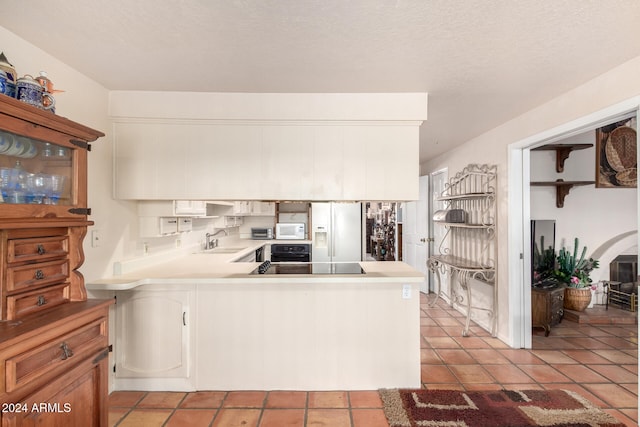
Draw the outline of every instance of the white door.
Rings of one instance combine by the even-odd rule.
[[[403,214],[403,255],[406,263],[425,275],[425,280],[421,286],[421,291],[427,293],[429,288],[428,284],[427,255],[428,207],[429,196],[428,189],[429,176],[421,176],[419,179],[419,200],[405,203]]]
[[[429,228],[429,239],[428,256],[438,254],[446,233],[445,227],[435,225],[433,221],[433,214],[438,210],[445,209],[445,202],[437,200],[442,194],[448,179],[448,169],[443,169],[430,174],[429,185],[429,192],[430,198],[428,218]],[[447,283],[447,277],[441,275],[443,289]],[[429,282],[433,287],[433,273],[430,272]]]

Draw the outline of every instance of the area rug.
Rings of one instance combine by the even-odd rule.
[[[599,409],[586,399],[575,392],[564,390],[531,390],[517,391],[503,390],[479,391],[383,389],[380,394],[384,403],[384,412],[391,427],[515,427],[538,426],[587,427],[625,427],[619,422],[615,418]]]

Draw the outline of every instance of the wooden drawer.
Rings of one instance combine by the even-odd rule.
[[[89,357],[95,356],[96,352],[104,349],[107,345],[107,321],[104,316],[81,327],[58,336],[44,343],[38,344],[24,352],[7,358],[4,366],[5,386],[5,392],[10,393],[20,388],[25,387],[34,382],[68,370]]]
[[[31,261],[37,261],[63,257],[67,256],[69,252],[69,245],[68,236],[62,234],[61,236],[21,239],[12,239],[8,241],[7,263],[13,263]]]
[[[44,263],[30,264],[14,267],[7,268],[7,276],[6,291],[12,291],[21,290],[35,287],[39,287],[50,284],[65,282],[69,277],[69,261],[64,259]]]
[[[50,308],[63,303],[69,302],[69,292],[70,290],[69,283],[65,283],[57,285],[9,296],[7,298],[7,319],[12,320]]]
[[[1,414],[3,427],[38,426],[42,427],[105,426],[109,425],[107,416],[108,374],[107,362],[108,348],[87,359],[73,368],[65,371],[65,375],[60,376],[49,382],[34,393],[22,399],[9,401],[16,408],[26,408],[26,411],[7,411]],[[45,404],[49,410],[41,409]]]

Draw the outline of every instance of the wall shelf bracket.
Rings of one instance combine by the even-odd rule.
[[[560,173],[564,171],[564,164],[570,155],[572,151],[581,150],[593,147],[593,144],[548,144],[543,146],[532,149],[532,151],[547,151],[552,150],[556,151],[556,172]]]
[[[531,186],[552,186],[556,187],[556,207],[561,209],[564,205],[564,200],[574,186],[581,186],[595,184],[595,181],[565,181],[561,179],[557,179],[559,180],[548,182],[530,182]]]

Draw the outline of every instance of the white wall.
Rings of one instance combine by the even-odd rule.
[[[531,187],[531,219],[552,219],[556,221],[556,249],[563,247],[573,248],[575,236],[579,239],[579,248],[587,246],[587,256],[591,256],[599,247],[612,238],[637,229],[638,223],[637,200],[637,190],[633,188],[597,188],[593,185],[574,187],[566,197],[563,208],[556,208],[555,187]],[[564,172],[558,174],[555,170],[555,151],[531,151],[531,181],[554,181],[559,178],[568,181],[594,181],[596,164],[595,131],[589,131],[557,142],[561,144],[594,144],[591,148],[572,152],[565,162]],[[601,265],[599,269],[594,270],[591,277],[595,282],[609,278],[608,262]]]
[[[112,262],[122,258],[125,253],[135,250],[136,243],[133,239],[131,225],[137,223],[136,208],[133,203],[116,201],[111,198],[112,188],[112,144],[107,111],[108,103],[108,91],[102,86],[33,45],[18,37],[4,28],[0,26],[0,46],[9,60],[14,66],[19,76],[27,74],[35,76],[42,70],[46,71],[56,88],[65,92],[56,94],[56,114],[104,132],[106,136],[93,143],[89,158],[88,192],[89,206],[92,210],[91,220],[95,222],[93,229],[99,230],[102,237],[100,247],[92,248],[89,239],[85,239],[84,247],[86,260],[81,270],[88,281],[111,274]]]
[[[421,176],[448,166],[451,176],[470,163],[482,163],[497,164],[498,168],[497,208],[498,278],[499,299],[504,303],[498,309],[499,323],[498,336],[506,342],[510,342],[509,317],[509,308],[504,302],[508,301],[510,285],[509,280],[508,255],[509,251],[508,230],[508,145],[605,108],[633,97],[640,95],[640,57],[637,57],[581,85],[566,93],[471,140],[459,147],[421,165]],[[572,192],[566,199],[567,204],[581,196]],[[521,286],[518,282],[510,286]],[[589,216],[588,211],[582,215]],[[510,310],[518,310],[517,306]]]

